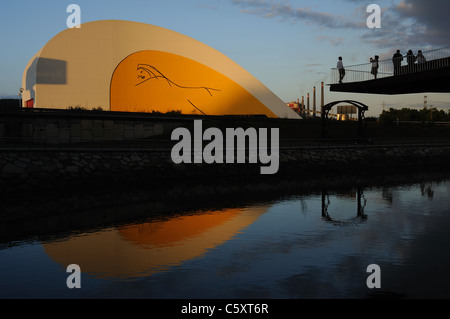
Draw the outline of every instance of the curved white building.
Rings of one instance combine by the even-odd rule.
[[[271,91],[259,81],[241,67],[221,53],[202,43],[176,32],[159,27],[130,21],[108,20],[86,23],[79,28],[68,29],[55,36],[29,61],[23,76],[23,107],[66,109],[72,107],[81,107],[87,109],[99,108],[112,111],[141,112],[157,111],[162,112],[177,110],[185,114],[230,115],[264,114],[270,117],[293,118],[301,118]]]

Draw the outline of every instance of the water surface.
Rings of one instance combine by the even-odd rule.
[[[414,298],[448,298],[450,280],[447,274],[450,262],[446,249],[450,244],[448,233],[450,226],[450,181],[433,176],[416,182],[382,184],[377,183],[343,187],[330,186],[292,190],[296,183],[273,190],[268,187],[244,197],[251,200],[237,200],[236,196],[225,191],[215,199],[211,194],[179,197],[179,200],[153,197],[148,198],[137,192],[124,196],[89,194],[51,200],[47,197],[41,201],[3,204],[0,244],[0,298],[182,298],[257,298],[266,299],[327,298],[366,298],[378,293],[387,296]],[[72,263],[81,267],[81,289],[69,289],[65,283],[70,274],[65,270]],[[381,270],[381,289],[368,289],[366,282],[368,277],[367,266],[378,264]],[[248,185],[234,191],[245,195],[252,189]]]

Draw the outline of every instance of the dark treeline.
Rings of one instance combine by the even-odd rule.
[[[430,106],[429,108],[418,109],[404,108],[398,109],[390,108],[388,111],[384,110],[379,117],[380,122],[385,122],[385,123],[401,121],[428,122],[450,122],[450,111],[439,110]],[[0,99],[0,110],[13,109],[20,109],[20,99]],[[77,107],[67,109],[70,111],[85,111],[85,109]],[[171,111],[166,114],[169,115],[180,115],[180,111]],[[377,117],[369,117],[365,120],[372,121],[377,120]],[[101,111],[101,109],[95,109],[92,111]],[[152,112],[153,115],[160,113],[158,112]]]
[[[388,111],[384,110],[380,116],[380,121],[387,122],[405,121],[409,121],[430,122],[430,121],[437,122],[450,122],[450,111],[439,110],[435,108],[431,108],[415,109],[406,108],[398,109],[390,108]]]
[[[0,109],[11,108],[20,108],[20,100],[18,99],[0,99]]]

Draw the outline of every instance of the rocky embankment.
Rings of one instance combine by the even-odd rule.
[[[5,149],[0,151],[0,186],[3,192],[32,189],[49,189],[57,187],[84,185],[105,185],[116,182],[120,184],[143,182],[144,183],[166,182],[171,179],[176,180],[231,178],[243,179],[248,178],[264,178],[260,174],[260,164],[175,164],[172,160],[169,150],[89,149]],[[445,167],[450,159],[450,145],[380,145],[314,146],[280,150],[278,173],[271,177],[295,177],[321,175],[331,173],[342,173],[359,171],[368,172],[386,171],[399,169],[420,170],[426,167],[437,166]]]

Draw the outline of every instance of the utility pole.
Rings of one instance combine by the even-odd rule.
[[[22,94],[24,90],[25,89],[21,88],[19,90],[19,108],[22,108]]]
[[[313,118],[317,117],[316,116],[316,87],[314,87],[313,90]]]
[[[311,94],[307,93],[307,117],[311,116],[310,115],[310,95]]]
[[[322,82],[321,85],[321,113],[323,113],[324,101],[324,82]]]
[[[305,109],[304,96],[302,96],[302,108],[301,106],[302,114],[306,113],[305,112]]]

